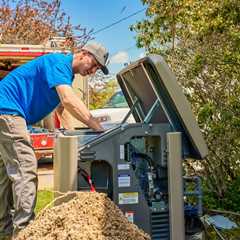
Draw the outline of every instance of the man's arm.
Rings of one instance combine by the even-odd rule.
[[[93,117],[90,112],[85,105],[75,94],[73,90],[70,86],[66,85],[58,85],[60,86],[56,86],[56,89],[60,99],[61,103],[66,110],[74,117],[85,124],[89,127],[97,131],[102,131],[103,129],[99,122],[94,118]]]
[[[65,111],[64,112],[64,108],[62,104],[61,104],[56,108],[55,112],[56,111],[57,116],[59,119],[61,123],[61,124],[63,127],[64,128],[68,130],[72,130],[74,129],[71,123],[71,119],[69,119],[69,113]]]

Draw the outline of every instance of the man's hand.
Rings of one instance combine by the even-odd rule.
[[[75,94],[72,88],[68,85],[58,85],[60,86],[56,86],[56,90],[59,96],[62,106],[67,109],[70,114],[77,119],[85,124],[89,127],[96,131],[104,131],[103,127],[100,124],[91,114],[90,112],[85,105]]]

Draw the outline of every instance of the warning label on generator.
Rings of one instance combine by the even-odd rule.
[[[120,159],[124,160],[122,159],[124,159],[124,154],[125,156],[124,152],[125,154],[124,149],[124,145],[120,145]]]
[[[126,212],[125,211],[125,216],[128,220],[129,222],[133,223],[134,221],[134,212],[130,211]]]
[[[130,187],[130,175],[126,174],[119,174],[118,177],[118,187]]]
[[[119,204],[137,204],[138,202],[138,192],[129,192],[125,193],[119,193]]]
[[[130,164],[119,164],[117,165],[118,169],[119,170],[129,170],[130,168]]]

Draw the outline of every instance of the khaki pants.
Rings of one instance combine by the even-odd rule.
[[[21,116],[0,115],[0,190],[0,239],[16,233],[26,226],[34,217],[34,208],[36,203],[37,181],[37,161],[32,147],[30,141],[30,137],[28,133],[25,120]]]

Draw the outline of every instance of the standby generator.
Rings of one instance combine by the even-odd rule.
[[[191,110],[190,105],[186,99],[172,72],[162,57],[158,55],[150,55],[131,64],[117,74],[117,79],[129,106],[130,110],[121,124],[115,126],[103,132],[95,132],[90,129],[84,128],[72,131],[63,131],[64,136],[56,138],[54,165],[54,187],[56,191],[64,192],[69,191],[85,191],[94,190],[106,193],[123,212],[128,219],[149,234],[153,240],[185,240],[186,236],[194,233],[195,220],[202,215],[201,200],[202,196],[200,179],[196,177],[188,177],[183,174],[183,162],[186,158],[203,159],[207,154],[208,150],[197,123]],[[132,113],[136,123],[127,124],[127,119]],[[188,202],[188,197],[194,198],[196,200]],[[191,190],[186,186],[191,182]]]

